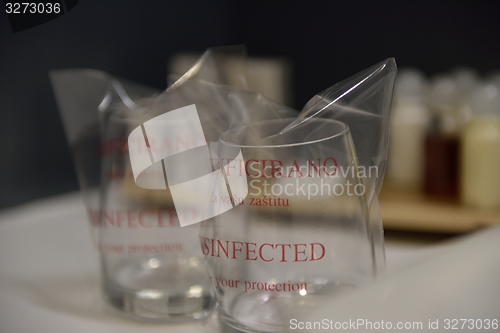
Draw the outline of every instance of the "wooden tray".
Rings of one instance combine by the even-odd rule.
[[[385,184],[379,197],[384,228],[388,229],[427,232],[450,233],[462,233],[471,231],[496,224],[500,224],[500,210],[482,210],[460,205],[456,202],[434,199],[426,197],[422,192],[415,191],[400,190]]]

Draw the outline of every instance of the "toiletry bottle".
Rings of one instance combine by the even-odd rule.
[[[458,191],[458,134],[461,125],[457,110],[457,88],[455,83],[450,77],[442,76],[434,79],[431,84],[429,99],[429,104],[431,112],[431,123],[427,135],[425,143],[425,165],[424,190],[427,195],[437,198],[457,199]]]
[[[421,189],[423,180],[424,170],[424,146],[427,129],[429,125],[430,117],[426,103],[427,91],[427,86],[425,77],[420,71],[413,69],[404,69],[399,72],[396,83],[394,102],[391,124],[391,128],[388,163],[388,177],[392,185],[399,188],[412,189]]]
[[[471,95],[479,84],[479,77],[478,73],[474,70],[470,68],[464,67],[459,67],[452,71],[451,78],[455,84],[457,95],[456,93],[457,115],[457,119],[460,124],[465,124],[471,119],[472,115],[472,111],[469,104],[470,97]]]
[[[462,203],[473,207],[488,209],[500,208],[500,98],[496,86],[485,84],[476,89],[470,100],[470,106],[473,113],[472,119],[465,127],[461,136],[461,152],[460,195]]]

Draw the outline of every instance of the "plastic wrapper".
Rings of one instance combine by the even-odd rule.
[[[117,285],[116,270],[131,261],[129,253],[109,253],[108,249],[117,244],[128,250],[140,240],[151,245],[185,239],[181,250],[165,253],[139,253],[137,260],[146,260],[157,269],[172,261],[187,260],[201,265],[197,258],[204,256],[212,289],[199,282],[186,286],[184,308],[198,298],[206,300],[215,295],[219,303],[218,317],[227,325],[252,331],[286,331],[286,321],[304,306],[320,304],[318,299],[336,297],[338,291],[358,286],[374,279],[384,266],[383,233],[377,197],[382,183],[386,163],[391,100],[396,68],[394,60],[388,59],[333,86],[313,97],[300,113],[246,89],[245,66],[226,66],[229,61],[243,64],[244,49],[240,47],[210,49],[185,74],[173,79],[169,88],[161,92],[90,70],[62,71],[52,72],[52,79],[68,139],[73,152],[96,243],[101,250],[105,282]],[[156,209],[160,215],[153,233],[122,228],[118,234],[110,231],[109,211]],[[136,316],[160,318],[171,316],[172,305],[165,297],[160,312],[127,310]],[[148,307],[136,292],[129,308]],[[131,216],[122,218],[122,224],[133,224]],[[165,279],[171,272],[166,268],[159,271]],[[205,317],[210,311],[210,306],[205,306]]]

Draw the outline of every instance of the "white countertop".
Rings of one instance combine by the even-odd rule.
[[[205,332],[201,324],[151,324],[132,322],[109,313],[101,299],[98,264],[98,255],[92,247],[86,216],[80,195],[76,193],[42,200],[0,212],[0,333],[61,332],[67,333],[160,332]],[[393,310],[402,299],[411,303],[416,312],[408,315],[419,320],[429,314],[423,310],[439,306],[447,310],[438,315],[463,315],[468,313],[475,316],[484,314],[484,318],[500,317],[500,287],[493,281],[500,282],[500,227],[463,237],[459,241],[439,243],[408,242],[389,239],[386,247],[388,280],[366,292],[373,299],[370,305],[380,307],[380,315],[398,312]],[[451,293],[469,298],[444,298],[432,288],[444,289],[440,283],[448,284]],[[413,288],[408,287],[420,273],[429,278]],[[447,278],[452,275],[452,281],[439,281],[440,276]],[[352,319],[358,318],[358,312],[353,310]],[[464,304],[457,306],[457,299],[462,299]],[[387,295],[381,303],[380,293]],[[359,314],[364,314],[363,306],[360,306]],[[402,289],[397,294],[388,291]],[[436,305],[436,294],[441,297]]]

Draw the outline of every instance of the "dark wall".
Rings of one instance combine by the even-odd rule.
[[[395,57],[400,66],[415,66],[430,75],[460,65],[468,65],[483,73],[500,67],[500,33],[499,6],[495,2],[447,1],[434,2],[430,5],[410,4],[406,1],[381,2],[321,1],[312,2],[298,1],[254,1],[246,3],[237,1],[185,1],[81,0],[73,10],[51,22],[13,34],[5,13],[0,13],[0,207],[6,207],[40,197],[78,188],[76,179],[47,74],[49,69],[75,67],[95,68],[158,88],[166,87],[166,60],[177,51],[201,51],[211,46],[246,44],[250,54],[286,56],[294,63],[294,106],[299,109],[311,96],[336,82],[388,57]]]

